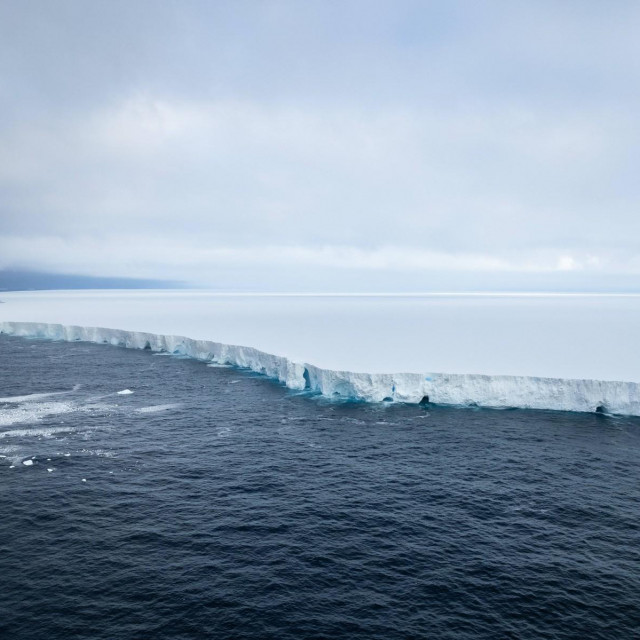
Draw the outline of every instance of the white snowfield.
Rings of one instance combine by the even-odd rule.
[[[291,389],[308,389],[325,395],[375,402],[388,401],[412,403],[428,402],[447,405],[503,408],[507,407],[588,412],[600,411],[608,413],[640,416],[640,384],[631,382],[504,375],[423,373],[359,373],[323,368],[251,348],[179,336],[128,330],[34,322],[2,321],[0,325],[0,332],[9,335],[69,341],[82,341],[184,355],[203,361],[243,367],[276,379]]]

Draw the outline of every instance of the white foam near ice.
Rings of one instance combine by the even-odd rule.
[[[65,402],[44,402],[42,403],[26,403],[14,408],[4,409],[0,412],[0,426],[9,426],[17,424],[31,423],[36,422],[44,417],[56,415],[61,415],[77,410],[75,403]]]
[[[307,390],[329,396],[376,402],[389,401],[412,403],[428,402],[445,405],[501,408],[505,407],[589,412],[598,411],[609,413],[640,416],[640,383],[632,382],[523,376],[428,373],[359,373],[322,368],[264,352],[258,349],[184,337],[114,329],[44,323],[0,322],[0,333],[28,337],[70,341],[81,341],[184,355],[198,360],[241,367],[276,379],[291,389]]]

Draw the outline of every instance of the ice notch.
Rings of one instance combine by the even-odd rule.
[[[303,374],[304,384],[304,389],[310,389],[311,387],[310,375],[308,370],[305,366]]]

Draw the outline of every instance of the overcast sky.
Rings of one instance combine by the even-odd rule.
[[[587,1],[336,1],[258,2],[1,0],[0,5],[0,267],[89,275],[171,279],[224,289],[289,290],[432,290],[455,289],[640,290],[640,2]]]

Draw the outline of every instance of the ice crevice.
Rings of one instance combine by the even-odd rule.
[[[97,327],[70,326],[58,324],[0,321],[0,334],[64,341],[82,341],[186,356],[203,361],[245,368],[277,380],[291,389],[315,392],[326,396],[373,402],[391,401],[424,405],[428,403],[443,405],[556,410],[640,416],[640,383],[619,381],[469,374],[423,373],[363,373],[325,369],[306,363],[295,362],[285,357],[267,353],[254,348],[175,336]]]

